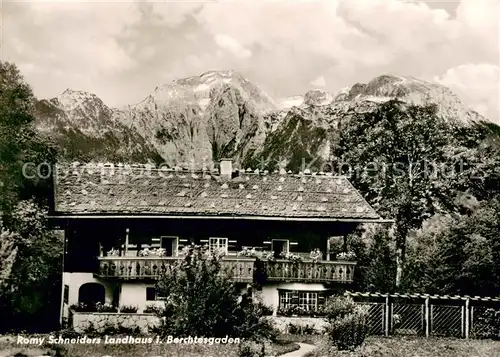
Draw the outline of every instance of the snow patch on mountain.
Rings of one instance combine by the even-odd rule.
[[[333,94],[329,92],[319,89],[314,89],[316,90],[311,90],[306,93],[304,97],[304,104],[308,106],[322,106],[331,104],[333,102],[334,98]]]
[[[279,102],[278,106],[281,110],[285,110],[290,109],[293,107],[297,107],[303,104],[304,102],[304,96],[300,95],[295,95],[297,96],[291,96],[283,98],[278,101]]]

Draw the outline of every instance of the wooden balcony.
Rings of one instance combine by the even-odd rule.
[[[151,279],[156,280],[164,274],[169,274],[175,267],[175,263],[181,258],[173,257],[99,257],[99,266],[98,271],[95,275],[102,278],[116,278],[126,280],[147,280]],[[230,257],[225,257],[222,261],[223,268],[230,269],[234,282],[251,283],[253,280],[255,259],[250,258]]]
[[[325,283],[349,283],[353,281],[356,262],[344,261],[321,261],[317,262],[307,261],[294,263],[287,260],[263,261],[265,276],[266,281]],[[115,278],[125,280],[144,280],[157,279],[164,274],[169,274],[174,268],[176,262],[181,258],[173,257],[113,257],[99,257],[99,266],[98,271],[95,275],[102,278]],[[232,272],[232,279],[236,282],[249,283],[253,282],[255,269],[255,259],[242,257],[225,257],[222,261],[223,266]]]
[[[306,261],[294,263],[287,260],[277,260],[274,262],[266,262],[265,269],[266,280],[271,281],[302,282],[309,282],[324,283],[333,282],[350,283],[353,281],[356,262],[346,261],[320,261],[318,262]]]

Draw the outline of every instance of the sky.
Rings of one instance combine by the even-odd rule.
[[[361,82],[365,83],[382,74],[409,76],[440,83],[450,87],[467,105],[500,124],[500,86],[499,33],[500,2],[493,0],[432,1],[368,0],[307,0],[161,1],[112,1],[104,2],[52,1],[26,1],[4,0],[2,8],[2,36],[1,59],[16,63],[39,99],[57,96],[67,88],[95,93],[107,104],[114,107],[138,103],[159,85],[180,78],[198,75],[210,70],[235,69],[275,98],[304,94],[308,90],[317,88],[333,91]]]

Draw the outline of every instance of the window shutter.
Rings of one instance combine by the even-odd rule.
[[[294,239],[292,239],[288,241],[288,248],[290,253],[295,253],[300,251],[299,246],[298,240]]]
[[[299,295],[298,291],[292,291],[291,304],[294,305],[298,305],[299,303]]]
[[[319,291],[318,294],[318,306],[324,305],[326,296],[325,297],[325,292],[321,291]]]

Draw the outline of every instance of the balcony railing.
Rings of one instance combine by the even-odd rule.
[[[164,274],[170,274],[174,268],[175,264],[180,258],[174,257],[99,257],[99,268],[96,275],[103,278],[136,279],[158,279]],[[237,258],[225,257],[222,261],[222,267],[231,271],[232,277],[235,282],[239,282],[252,283],[254,274],[254,259],[248,258]]]
[[[346,261],[329,261],[309,262],[305,261],[301,262],[291,262],[287,260],[275,260],[277,261],[265,263],[265,270],[266,280],[271,281],[307,282],[338,282],[349,283],[353,281],[356,262]]]
[[[347,261],[291,262],[287,260],[263,261],[265,276],[266,281],[305,282],[314,282],[321,283],[336,282],[349,283],[353,281],[356,263]],[[96,275],[103,278],[136,279],[157,279],[164,274],[171,274],[174,264],[181,258],[173,257],[99,257],[99,268]],[[249,283],[253,282],[255,269],[255,259],[239,257],[225,257],[222,261],[222,266],[230,270],[234,281]]]

